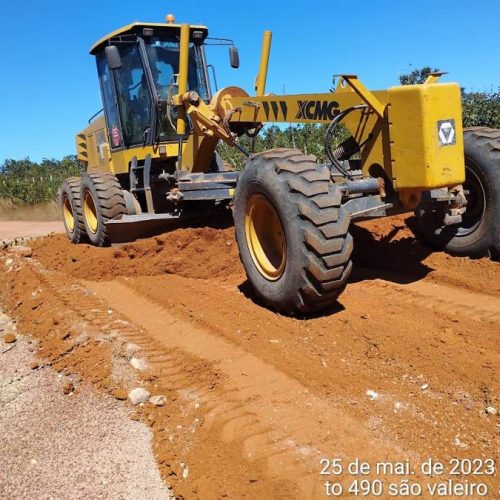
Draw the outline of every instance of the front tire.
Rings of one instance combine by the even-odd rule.
[[[468,191],[466,210],[459,225],[443,226],[444,207],[429,208],[425,207],[417,209],[417,216],[419,224],[419,231],[424,241],[432,248],[445,251],[457,255],[482,255],[488,252],[492,257],[500,251],[500,130],[483,127],[475,127],[464,130],[464,144],[466,175],[464,190]]]
[[[253,156],[245,170],[239,178],[234,201],[234,214],[236,237],[242,262],[248,278],[256,293],[266,305],[284,314],[309,313],[324,310],[333,304],[344,289],[352,267],[350,258],[354,242],[348,231],[350,220],[348,213],[341,206],[342,192],[331,182],[329,168],[317,164],[314,156],[304,156],[300,151],[292,149],[273,149]]]
[[[85,174],[81,183],[81,194],[83,219],[86,232],[91,243],[97,246],[108,246],[111,244],[106,224],[109,220],[118,218],[127,213],[123,192],[117,178],[112,174],[108,172],[94,172],[96,173]]]

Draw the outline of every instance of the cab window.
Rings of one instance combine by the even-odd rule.
[[[151,125],[153,102],[149,89],[143,65],[140,57],[139,48],[136,43],[119,45],[120,54],[122,61],[122,67],[114,71],[118,105],[122,125],[125,144],[128,146],[143,144],[145,132]]]
[[[155,87],[160,103],[161,110],[158,121],[159,127],[159,141],[166,141],[176,140],[177,136],[175,128],[177,117],[177,109],[167,104],[172,96],[178,93],[176,77],[179,69],[179,42],[171,39],[159,38],[153,38],[148,41],[146,49]],[[189,50],[188,85],[188,89],[196,91],[204,101],[208,101],[208,91],[201,59],[200,49],[191,43]]]
[[[104,110],[108,132],[109,141],[112,149],[116,149],[121,148],[123,144],[123,140],[116,102],[112,73],[103,54],[99,54],[97,58],[98,71]]]
[[[179,46],[178,42],[164,39],[153,38],[147,46],[147,52],[157,91],[161,100],[164,100],[177,92],[174,75],[178,74],[179,56]],[[205,80],[201,59],[200,50],[191,43],[189,51],[188,88],[197,92],[204,101],[208,100],[207,84]]]

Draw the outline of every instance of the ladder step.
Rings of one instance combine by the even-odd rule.
[[[131,162],[129,175],[130,183],[130,192],[135,193],[144,192],[146,200],[147,210],[148,214],[154,214],[154,209],[153,200],[150,185],[151,155],[147,154],[143,165],[138,165],[137,157],[133,157]],[[141,179],[143,187],[135,187],[140,183]],[[137,177],[136,172],[142,171],[142,177],[140,173]]]

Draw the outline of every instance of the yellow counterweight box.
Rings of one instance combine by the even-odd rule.
[[[427,84],[392,87],[388,89],[388,98],[389,102],[388,113],[390,132],[392,172],[395,190],[416,189],[430,189],[461,184],[465,177],[460,87],[454,83]]]

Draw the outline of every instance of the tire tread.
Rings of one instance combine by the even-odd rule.
[[[349,233],[350,218],[342,206],[342,192],[330,179],[330,171],[326,166],[318,165],[314,155],[305,156],[297,149],[275,149],[254,155],[250,160],[250,166],[254,161],[256,169],[264,168],[273,169],[277,177],[277,182],[282,182],[288,191],[290,203],[295,204],[297,220],[292,222],[299,225],[303,240],[302,245],[293,252],[301,252],[304,265],[290,303],[280,304],[272,303],[260,294],[263,300],[279,311],[287,314],[294,313],[307,314],[325,309],[333,304],[344,289],[352,268],[351,255],[353,247],[352,237]]]
[[[106,222],[119,217],[127,213],[124,197],[121,185],[115,175],[109,172],[92,172],[87,174],[82,187],[82,199],[84,189],[89,189],[92,185],[97,196],[95,203],[99,205],[98,209],[98,213],[100,212],[98,232],[94,235],[87,231],[88,236],[92,243],[98,246],[110,246],[110,240],[109,233],[106,226]]]

